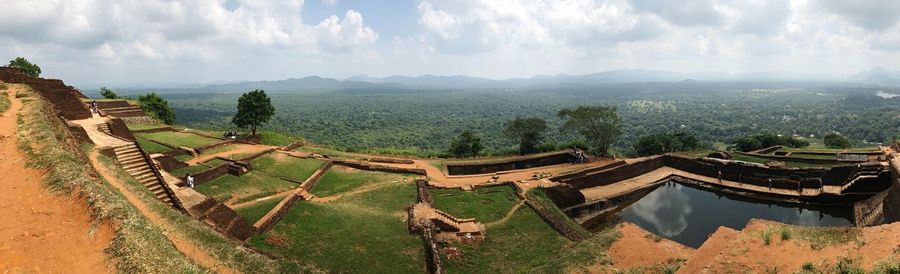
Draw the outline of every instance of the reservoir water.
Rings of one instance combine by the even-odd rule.
[[[725,226],[739,230],[743,228],[751,218],[763,219],[804,226],[851,226],[851,208],[802,208],[791,205],[773,204],[740,197],[731,197],[674,183],[667,183],[654,190],[618,213],[619,220],[631,222],[660,236],[665,237],[690,247],[697,248],[720,226]]]

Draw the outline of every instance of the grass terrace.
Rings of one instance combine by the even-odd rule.
[[[235,211],[245,219],[249,223],[254,223],[261,218],[273,208],[283,199],[280,198],[274,198],[267,200],[263,201],[247,206],[235,209]]]
[[[765,164],[772,161],[768,159],[764,158],[747,155],[743,155],[735,152],[732,156],[734,160],[736,160],[754,163]],[[784,162],[786,167],[798,168],[819,167],[830,167],[835,165],[833,164],[816,164],[808,163],[793,161],[780,161]]]
[[[231,203],[239,203],[275,194],[295,188],[298,184],[267,176],[257,172],[249,172],[240,177],[231,175],[225,175],[209,182],[204,183],[195,187],[197,191],[212,197],[219,201],[234,201]]]
[[[379,184],[394,182],[399,182],[406,178],[410,178],[414,175],[405,175],[381,172],[367,171],[361,170],[335,165],[326,172],[313,187],[309,192],[317,196],[324,197],[344,193]],[[411,178],[406,181],[412,182]]]
[[[280,153],[273,152],[262,156],[251,161],[254,170],[275,176],[298,181],[303,181],[309,177],[326,162],[313,159],[303,159],[290,156]]]
[[[152,141],[146,138],[145,138],[138,134],[135,136],[137,141],[141,147],[144,151],[150,154],[156,153],[160,153],[172,150],[172,148],[166,146]]]
[[[314,153],[347,159],[363,160],[364,159],[369,158],[367,155],[345,152],[333,149],[321,147],[305,146],[300,146],[293,151],[303,152]]]
[[[460,218],[474,218],[478,221],[486,224],[500,220],[520,201],[515,194],[515,190],[508,185],[481,188],[478,188],[473,191],[465,191],[457,189],[438,189],[434,188],[430,189],[434,200],[434,207],[438,209]]]
[[[142,133],[136,134],[140,137],[176,146],[194,148],[206,146],[221,142],[221,140],[206,137],[195,134],[179,132],[158,132],[154,133]]]
[[[211,168],[206,166],[200,165],[190,165],[190,166],[179,168],[171,171],[170,173],[175,176],[179,177],[184,176],[189,173],[192,174],[196,174],[207,170]]]
[[[577,244],[562,236],[545,223],[532,208],[524,206],[516,210],[510,218],[504,222],[490,227],[484,241],[478,244],[464,244],[453,242],[443,245],[458,249],[460,254],[456,257],[450,258],[441,247],[443,260],[448,273],[559,273],[586,272],[586,267],[610,263],[605,251],[620,235],[615,229],[607,229],[599,232],[587,240]]]
[[[126,125],[128,126],[129,130],[135,131],[133,130],[142,130],[153,129],[165,127],[168,125],[157,123],[148,123],[136,124],[130,123]]]
[[[408,233],[406,221],[406,206],[416,202],[416,188],[413,183],[394,185],[366,192],[349,195],[327,203],[300,201],[267,233],[252,237],[247,243],[259,249],[288,259],[314,263],[319,267],[329,272],[342,273],[358,272],[373,273],[426,273],[426,255],[420,235]]]
[[[216,167],[223,164],[227,164],[229,162],[218,158],[213,158],[213,159],[200,163],[202,164],[211,167]]]

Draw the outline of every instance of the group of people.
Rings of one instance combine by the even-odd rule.
[[[238,135],[238,134],[236,131],[232,130],[227,130],[223,135],[224,138],[232,139],[236,139]]]
[[[575,163],[585,163],[589,162],[590,159],[587,153],[586,153],[582,150],[576,147],[575,146],[572,153],[576,156]]]

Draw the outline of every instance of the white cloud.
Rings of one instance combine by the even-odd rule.
[[[561,73],[585,73],[622,68],[730,72],[769,70],[791,70],[818,73],[849,73],[877,66],[897,70],[900,63],[900,1],[777,0],[410,0],[382,4],[412,7],[412,14],[378,14],[382,10],[351,3],[339,3],[354,8],[331,15],[307,11],[303,0],[5,0],[0,11],[0,59],[23,55],[42,65],[47,73],[84,82],[155,80],[162,77],[188,82],[227,79],[275,79],[315,74],[341,77],[356,74],[464,74],[499,78]],[[322,0],[326,11],[336,8],[336,0]],[[302,18],[307,13],[322,19]],[[82,69],[93,64],[97,71]]]

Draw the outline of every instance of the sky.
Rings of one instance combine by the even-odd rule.
[[[124,85],[140,83],[202,83],[215,81],[273,80],[312,75],[341,78],[362,74],[373,76],[406,75],[466,75],[498,79],[560,73],[581,74],[620,69],[640,69],[691,72],[735,73],[768,71],[843,76],[876,67],[900,70],[900,1],[846,0],[676,0],[373,0],[363,1],[335,0],[4,0],[0,9],[0,61],[22,56],[40,65],[46,77],[60,78],[77,85]]]

